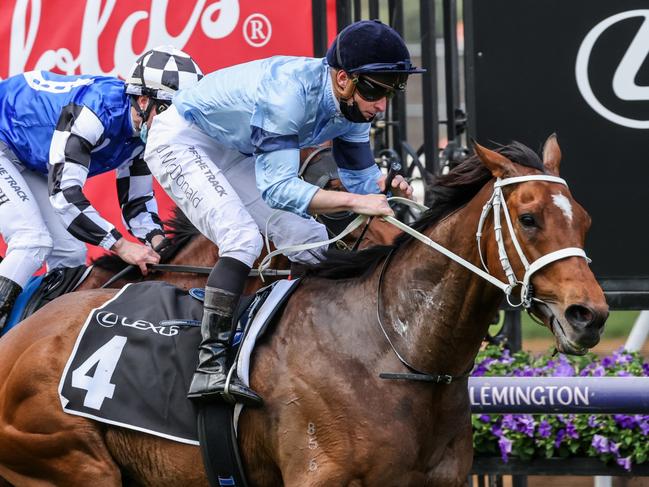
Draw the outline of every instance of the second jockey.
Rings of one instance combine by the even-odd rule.
[[[147,52],[143,57],[152,65],[153,88],[146,90],[139,60],[126,83],[116,78],[90,75],[66,76],[44,71],[33,71],[11,77],[0,83],[0,232],[8,245],[6,255],[0,264],[0,329],[4,324],[16,298],[31,276],[45,261],[48,269],[76,267],[86,262],[86,242],[113,251],[126,262],[137,265],[146,274],[146,263],[158,263],[159,257],[153,248],[163,241],[164,236],[154,197],[151,174],[142,158],[146,131],[153,117],[169,105],[174,92],[198,81],[202,74],[191,58],[183,52],[167,45]],[[125,240],[115,226],[101,216],[84,195],[83,188],[87,178],[112,170],[117,171],[117,193],[124,220],[130,232],[143,243]]]

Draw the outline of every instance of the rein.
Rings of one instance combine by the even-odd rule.
[[[513,307],[531,308],[532,301],[544,302],[532,296],[530,280],[533,274],[553,262],[574,256],[583,258],[590,262],[583,249],[575,247],[569,247],[551,252],[530,263],[524,254],[517,240],[501,188],[508,185],[531,181],[543,181],[568,185],[563,178],[547,175],[529,175],[502,179],[498,178],[494,186],[494,192],[483,208],[476,234],[481,259],[484,270],[393,217],[385,216],[381,218],[428,246],[431,247],[502,290],[509,304]],[[492,208],[494,212],[494,233],[498,245],[500,261],[509,282],[504,282],[490,274],[483,261],[480,246],[483,225]],[[324,241],[292,246],[283,247],[267,254],[258,267],[262,272],[269,264],[272,257],[279,254],[312,249],[325,246],[340,240],[364,223],[369,217],[365,215],[358,215],[338,236]],[[501,208],[504,213],[512,240],[525,270],[523,280],[516,279],[504,245],[500,216]],[[395,201],[423,211],[428,210],[425,206],[402,197],[390,197],[387,201]],[[520,302],[514,304],[511,300],[511,293],[517,285],[521,285]]]
[[[530,280],[532,275],[544,267],[556,261],[575,256],[585,258],[590,264],[591,260],[586,255],[583,249],[575,247],[569,247],[551,252],[530,263],[524,254],[515,234],[504,196],[502,192],[502,187],[513,184],[531,181],[543,181],[562,184],[567,187],[566,181],[559,177],[547,175],[529,175],[502,179],[498,178],[494,185],[494,192],[483,208],[476,233],[476,238],[483,270],[395,218],[387,216],[382,218],[421,242],[433,248],[489,282],[503,291],[508,302],[513,308],[522,307],[529,309],[533,301],[542,303],[543,301],[532,296]],[[509,282],[504,282],[491,275],[483,260],[480,244],[484,223],[492,208],[494,212],[494,231],[499,253],[499,259]],[[500,217],[501,207],[505,215],[510,235],[518,255],[525,269],[525,273],[522,280],[517,279],[512,268],[505,248]],[[511,301],[511,295],[514,288],[521,285],[520,302],[516,303]],[[423,206],[401,197],[400,202],[417,208]]]
[[[181,265],[165,264],[151,264],[147,267],[153,271],[167,272],[190,273],[202,275],[209,275],[213,267]],[[290,270],[265,269],[262,271],[259,269],[250,269],[249,277],[267,277],[290,276]],[[125,275],[137,267],[133,265],[129,265],[110,278],[107,282],[102,285],[101,288],[106,288],[123,277]]]

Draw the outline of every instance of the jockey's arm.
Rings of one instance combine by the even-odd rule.
[[[271,207],[293,212],[305,217],[310,214],[352,211],[360,214],[393,216],[393,212],[389,206],[385,196],[379,193],[379,182],[383,183],[384,177],[372,157],[368,144],[348,144],[344,147],[354,145],[354,150],[349,151],[341,150],[338,143],[338,157],[360,156],[365,158],[365,167],[345,169],[337,159],[342,181],[349,193],[321,189],[298,178],[299,152],[296,141],[295,147],[277,150],[262,151],[264,144],[257,144],[258,154],[256,158],[256,181],[263,198]],[[392,186],[398,190],[402,182],[409,188],[403,179],[395,179]],[[336,157],[336,141],[334,141],[334,157]],[[257,134],[257,141],[261,137]]]
[[[139,156],[117,168],[116,181],[118,198],[124,221],[132,235],[141,241],[148,243],[154,248],[161,242],[164,237],[162,223],[158,215],[158,209],[153,189],[153,177],[143,158]]]
[[[92,149],[102,142],[105,129],[100,119],[88,107],[71,104],[65,107],[60,116],[57,128],[53,135],[49,153],[48,185],[51,204],[68,231],[81,241],[115,251],[126,262],[137,265],[146,273],[146,263],[157,263],[160,257],[151,249],[145,246],[124,240],[120,232],[109,222],[100,216],[96,209],[91,205],[82,190],[88,176]]]
[[[338,167],[338,173],[342,183],[349,192],[361,194],[370,194],[384,192],[386,176],[380,170],[375,162],[367,136],[370,124],[357,124],[354,128],[356,133],[347,134],[342,138],[333,139],[333,155]],[[392,181],[390,191],[396,196],[412,198],[413,189],[401,175],[397,175]]]

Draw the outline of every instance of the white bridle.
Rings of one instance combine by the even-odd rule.
[[[574,256],[582,257],[590,263],[589,259],[582,248],[570,247],[554,251],[541,257],[530,264],[523,251],[516,237],[511,218],[502,189],[505,186],[530,181],[544,181],[561,184],[567,187],[566,181],[559,177],[547,175],[529,175],[502,179],[498,178],[494,185],[494,192],[483,208],[476,233],[476,237],[480,259],[484,269],[489,272],[483,258],[481,244],[482,228],[489,213],[493,208],[494,216],[494,231],[498,249],[499,258],[503,270],[509,283],[503,289],[508,303],[513,307],[522,306],[526,309],[530,307],[533,299],[530,293],[530,279],[535,272],[555,261]],[[511,266],[504,244],[501,221],[501,207],[508,227],[510,236],[520,260],[526,270],[522,280],[518,280]],[[521,286],[520,303],[512,303],[511,294],[514,288],[520,284]]]
[[[564,179],[548,175],[529,175],[495,180],[493,193],[483,208],[476,233],[479,255],[484,270],[480,268],[393,217],[387,216],[382,218],[423,243],[443,254],[502,290],[510,306],[529,308],[533,301],[542,302],[539,298],[532,298],[530,291],[530,280],[532,275],[544,267],[556,261],[573,256],[582,257],[591,263],[582,248],[570,247],[554,251],[539,258],[530,264],[517,240],[502,190],[504,186],[530,181],[544,181],[567,185]],[[500,262],[508,282],[504,282],[491,275],[483,259],[481,247],[482,228],[489,212],[494,209],[494,233],[498,248]],[[270,245],[267,239],[268,254],[259,265],[260,273],[269,266],[271,260],[275,255],[311,249],[328,245],[343,238],[365,222],[369,217],[364,215],[360,215],[337,236],[325,241],[286,247],[270,252]],[[501,208],[504,213],[511,238],[525,271],[522,281],[518,280],[511,266],[504,244],[501,221]],[[424,211],[428,210],[428,207],[402,197],[393,197],[388,199]],[[511,300],[512,291],[519,285],[521,286],[520,302],[516,303]]]

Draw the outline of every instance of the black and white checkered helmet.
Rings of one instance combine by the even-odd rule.
[[[170,101],[176,91],[192,86],[200,80],[203,76],[202,72],[196,63],[188,54],[171,46],[160,46],[146,52],[139,57],[131,69],[126,80],[126,93],[132,95],[143,95],[160,100]]]

